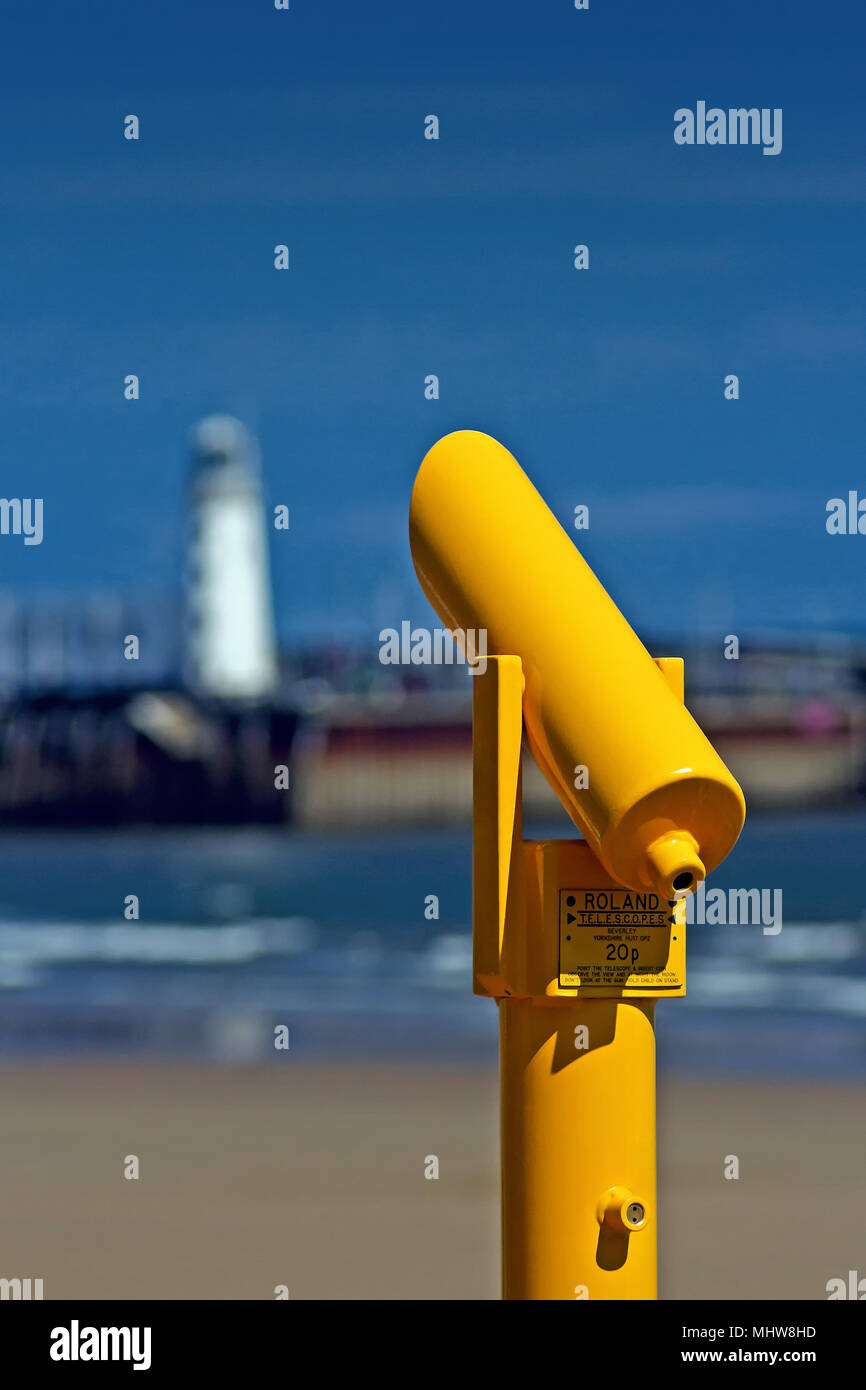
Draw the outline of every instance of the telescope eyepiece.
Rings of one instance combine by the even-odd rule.
[[[657,838],[647,849],[645,880],[667,899],[684,896],[695,888],[705,877],[706,873],[695,838],[687,831],[678,830]]]

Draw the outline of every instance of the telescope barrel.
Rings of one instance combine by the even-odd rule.
[[[492,437],[472,430],[447,434],[425,455],[414,486],[410,511],[410,541],[415,568],[426,596],[450,631],[486,632],[487,654],[520,656],[525,678],[523,705],[525,730],[533,756],[579,830],[613,878],[638,891],[650,887],[669,900],[694,888],[728,853],[742,829],[746,809],[741,789],[692,717],[673,693],[654,661],[512,455]]]

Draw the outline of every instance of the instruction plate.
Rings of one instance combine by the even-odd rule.
[[[685,988],[685,901],[666,900],[651,892],[636,892],[623,888],[601,889],[561,889],[559,897],[560,987],[612,991],[618,994],[622,989],[671,991]]]

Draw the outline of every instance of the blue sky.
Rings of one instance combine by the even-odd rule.
[[[533,3],[294,0],[285,14],[266,1],[4,6],[1,92],[0,392],[4,437],[2,495],[45,498],[45,541],[38,548],[0,537],[1,583],[17,590],[171,590],[180,583],[186,432],[212,409],[238,413],[260,436],[268,501],[290,505],[293,529],[271,541],[279,627],[284,636],[368,634],[427,613],[410,568],[405,519],[413,474],[429,444],[452,428],[484,428],[509,446],[563,519],[582,501],[591,509],[581,548],[636,627],[707,637],[771,626],[862,627],[866,538],[827,536],[826,499],[866,488],[864,458],[866,22],[850,3],[657,4],[595,0],[581,13],[567,0]],[[751,147],[681,148],[673,144],[674,110],[708,104],[783,108],[783,152],[774,159]],[[141,401],[123,401],[125,373],[141,376]],[[273,270],[273,246],[290,245],[292,270]],[[574,244],[590,245],[590,271],[572,269]],[[723,400],[723,377],[740,375],[741,400]],[[141,140],[123,140],[123,116],[140,116]],[[423,140],[424,116],[440,116],[440,141]],[[424,377],[439,374],[441,399],[424,400]]]

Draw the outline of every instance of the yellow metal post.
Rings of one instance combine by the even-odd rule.
[[[730,850],[742,827],[746,808],[740,788],[683,705],[683,661],[652,659],[513,457],[497,440],[473,430],[443,437],[427,454],[416,478],[410,511],[410,542],[420,583],[431,602],[468,652],[481,655],[473,671],[474,873],[473,900],[474,988],[500,1005],[504,1290],[508,1299],[655,1299],[656,1295],[655,1103],[653,1014],[656,1001],[685,993],[685,896]],[[523,733],[539,766],[584,839],[524,842],[521,827],[521,744]]]
[[[501,999],[500,1008],[503,1294],[507,1300],[654,1299],[656,1295],[655,1079],[653,1001],[588,1000],[574,1003],[536,999]],[[611,1204],[606,1200],[617,1187],[623,1195]]]
[[[656,998],[684,993],[684,904],[624,892],[582,841],[523,841],[521,831],[522,665],[509,655],[492,658],[473,683],[474,860],[473,889],[475,990],[496,998],[500,1011],[503,1297],[529,1300],[654,1299],[656,1295],[655,1061],[653,1019]],[[641,920],[640,931],[616,921],[595,933],[601,949],[595,984],[583,981],[573,968],[588,950],[577,942],[580,916],[591,917],[599,903],[598,916]],[[682,661],[664,659],[657,663],[672,691],[682,699]],[[640,910],[611,911],[606,904],[641,901]]]

